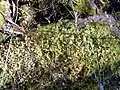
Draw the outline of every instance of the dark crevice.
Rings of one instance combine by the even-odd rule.
[[[57,4],[59,5],[55,5],[53,10],[53,7],[50,8],[47,14],[43,15],[43,12],[37,12],[36,14],[35,21],[39,24],[43,25],[51,23],[58,22],[58,20],[62,20],[69,19],[69,20],[73,19],[72,14],[71,16],[70,11],[72,11],[71,7],[67,6],[69,5],[64,6],[63,4]]]
[[[106,8],[107,13],[112,13],[120,11],[120,1],[118,0],[109,0],[110,4],[109,2],[109,6],[110,7]]]

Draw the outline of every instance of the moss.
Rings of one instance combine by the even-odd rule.
[[[34,31],[29,33],[25,36],[25,40],[23,41],[22,41],[18,39],[14,40],[14,38],[11,43],[7,46],[7,45],[3,48],[2,48],[0,52],[1,58],[1,62],[5,63],[6,65],[2,64],[0,68],[4,69],[4,68],[8,70],[10,75],[20,82],[20,86],[35,90],[44,88],[48,88],[54,90],[54,88],[77,88],[81,89],[83,86],[86,90],[91,87],[95,89],[97,87],[95,83],[96,82],[86,82],[90,80],[85,78],[89,77],[97,71],[101,72],[101,71],[105,70],[105,68],[109,66],[109,67],[114,68],[113,62],[114,63],[118,62],[117,61],[120,56],[119,43],[119,39],[115,38],[112,34],[106,22],[101,22],[92,23],[83,28],[76,32],[76,28],[74,27],[74,23],[69,21],[70,20],[66,20],[64,21],[59,21],[58,23],[54,23],[49,25],[43,26],[38,27],[38,29]],[[62,84],[61,83],[65,83],[65,86]],[[88,87],[84,86],[87,85]],[[83,80],[86,79],[86,81]]]
[[[72,22],[68,20],[63,20],[65,21],[60,21],[56,23],[53,23],[49,25],[41,26],[25,35],[23,40],[17,37],[15,38],[11,38],[10,42],[6,43],[4,45],[0,43],[0,88],[7,83],[11,82],[13,78],[15,80],[14,81],[18,82],[20,87],[29,89],[34,90],[39,90],[47,88],[47,89],[52,90],[60,88],[69,90],[72,89],[88,90],[90,89],[97,90],[97,84],[88,77],[90,77],[97,72],[97,74],[100,74],[100,72],[105,71],[108,67],[111,69],[112,73],[117,72],[116,68],[115,63],[119,62],[120,54],[120,40],[114,37],[111,32],[107,23],[105,22],[101,22],[92,23],[80,29],[76,29],[73,22]],[[101,4],[101,8],[98,8],[98,12],[97,13],[95,9],[90,6],[90,1],[92,0],[75,0],[71,2],[73,3],[66,1],[68,0],[59,0],[57,3],[69,4],[75,11],[80,13],[92,15],[94,14],[103,12],[103,8],[106,7],[107,0],[103,2],[103,0],[100,0]],[[5,17],[1,14],[0,14],[1,20]],[[0,39],[3,40],[3,37],[1,33]],[[0,10],[4,7],[0,6]],[[13,84],[13,89],[16,88]],[[23,19],[28,19],[25,17],[23,17]],[[2,13],[5,10],[1,10]],[[26,20],[30,22],[30,19]],[[106,76],[109,77],[110,75]],[[17,83],[12,82],[15,84]],[[103,78],[106,79],[106,77]]]
[[[115,13],[116,16],[120,16],[120,11],[119,11]],[[117,26],[120,27],[120,20],[117,20]]]
[[[2,28],[5,23],[5,19],[2,13],[0,13],[0,28]]]
[[[93,23],[87,27],[83,28],[86,30],[83,30],[82,37],[84,42],[83,43],[85,48],[84,50],[86,51],[84,51],[86,55],[85,57],[86,63],[87,68],[89,68],[88,72],[88,76],[89,75],[97,69],[99,70],[99,72],[103,70],[108,66],[112,66],[113,63],[116,63],[120,56],[119,48],[118,44],[119,46],[119,39],[117,39],[113,36],[112,35],[112,34],[108,26],[106,25],[108,24],[102,23]]]
[[[1,32],[0,35],[0,41],[4,40],[4,36]]]
[[[42,26],[35,32],[31,33],[32,37],[30,36],[34,44],[34,52],[38,55],[39,59],[39,63],[46,71],[53,73],[53,70],[57,68],[58,69],[57,73],[59,71],[63,71],[68,72],[70,69],[70,72],[67,78],[72,81],[74,82],[78,77],[82,77],[83,78],[87,76],[91,76],[94,73],[99,70],[99,72],[103,71],[107,67],[109,66],[114,69],[113,64],[117,62],[120,56],[119,43],[119,39],[116,39],[112,34],[106,22],[98,23],[100,22],[94,23],[92,23],[79,31],[79,33],[76,33],[76,30],[73,23],[68,21],[63,21],[65,22],[60,22],[56,24],[52,24],[47,26]]]
[[[0,30],[2,28],[5,23],[5,12],[4,14],[6,7],[7,9],[6,3],[5,5],[5,1],[1,0],[0,3]]]

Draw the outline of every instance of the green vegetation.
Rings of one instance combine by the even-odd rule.
[[[2,28],[5,23],[5,15],[4,17],[5,13],[4,14],[6,7],[4,4],[6,4],[2,1],[0,1],[0,28]]]
[[[106,21],[104,22],[99,22],[91,23],[85,26],[80,28],[76,28],[75,23],[70,20],[60,20],[60,21],[48,24],[48,25],[39,26],[35,28],[30,29],[24,36],[20,37],[15,37],[11,36],[11,38],[8,42],[0,43],[0,90],[4,88],[5,84],[11,83],[9,84],[13,87],[11,89],[15,89],[19,90],[23,89],[28,90],[63,90],[61,89],[70,90],[98,90],[99,87],[97,83],[91,78],[93,74],[98,74],[100,80],[103,81],[110,77],[115,73],[120,72],[119,68],[115,65],[120,62],[119,57],[120,59],[120,39],[116,38],[111,31]],[[57,4],[58,3],[66,4],[70,5],[73,10],[81,14],[93,15],[97,13],[102,13],[103,8],[107,6],[108,0],[100,0],[101,4],[101,8],[98,8],[98,12],[93,8],[88,5],[91,0],[74,0],[69,1],[65,0],[58,0]],[[25,17],[19,18],[21,20],[20,24],[22,27],[22,24],[26,26],[25,28],[29,28],[29,26],[25,25],[24,22],[27,21],[31,23],[35,14],[33,13],[30,14],[24,11],[29,11],[28,8],[23,7],[25,9],[22,14],[29,14],[27,19],[25,15]],[[106,71],[107,67],[112,73],[102,74],[100,73]],[[0,21],[5,17],[0,13]],[[4,39],[2,33],[0,33],[0,40]]]
[[[57,23],[45,26],[41,26],[36,30],[31,31],[26,37],[25,35],[25,41],[18,40],[14,40],[10,43],[8,48],[6,50],[2,49],[1,50],[1,63],[3,63],[1,67],[2,73],[1,71],[1,75],[4,75],[5,72],[11,74],[11,76],[18,79],[22,86],[25,86],[30,88],[33,90],[44,88],[52,85],[53,86],[48,88],[55,88],[53,87],[60,88],[54,82],[58,79],[53,75],[58,74],[66,73],[65,75],[67,79],[74,83],[78,78],[83,78],[91,76],[91,75],[97,71],[101,72],[101,71],[105,70],[106,67],[110,66],[112,71],[113,68],[114,70],[113,64],[117,62],[118,62],[118,58],[120,57],[119,43],[120,41],[113,36],[112,35],[106,22],[96,23],[92,23],[79,31],[76,34],[76,30],[74,27],[74,23],[73,23],[68,20],[64,21],[61,21]],[[84,87],[84,84],[91,84],[96,88],[95,84],[91,82],[87,83],[83,82],[78,82],[77,84],[81,83]],[[8,78],[5,78],[5,80],[1,78],[5,82],[9,82],[7,81],[12,80]],[[68,87],[71,88],[77,88],[74,86],[72,87]]]

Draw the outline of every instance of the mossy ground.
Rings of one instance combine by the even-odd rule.
[[[120,55],[120,40],[114,36],[106,22],[100,22],[92,23],[83,27],[80,29],[75,27],[74,23],[69,20],[62,20],[64,21],[59,21],[56,23],[52,23],[48,25],[41,26],[36,29],[36,28],[27,33],[24,37],[11,37],[10,41],[9,41],[5,43],[0,43],[0,90],[6,83],[10,83],[12,87],[11,89],[16,89],[21,90],[19,89],[34,90],[57,90],[61,89],[72,90],[97,90],[99,87],[97,82],[92,78],[89,78],[96,74],[101,82],[107,79],[113,75],[114,73],[118,73],[119,71],[116,65],[120,60],[119,61]],[[77,0],[75,1],[82,2],[84,3],[75,3],[78,5],[72,7],[75,11],[84,13],[88,13],[88,12],[88,11],[92,11],[91,8],[87,7],[86,6],[85,0]],[[62,3],[66,4],[64,0],[63,0],[58,3]],[[89,13],[91,15],[93,15],[93,13]],[[109,69],[109,71],[106,70]]]
[[[2,66],[0,67],[2,71],[1,76],[5,74],[6,78],[1,78],[1,84],[4,80],[4,83],[9,82],[13,78],[19,82],[22,87],[26,87],[33,90],[44,88],[55,89],[66,88],[73,88],[71,89],[79,88],[80,90],[85,88],[85,89],[89,90],[89,88],[93,88],[93,90],[97,89],[97,86],[94,81],[88,82],[86,82],[86,80],[90,81],[87,78],[98,71],[101,72],[105,70],[108,67],[115,72],[118,70],[114,69],[114,64],[118,62],[120,57],[120,49],[119,51],[120,43],[119,45],[120,40],[114,37],[111,32],[106,22],[102,22],[92,23],[83,28],[78,31],[77,32],[75,26],[74,28],[74,23],[73,23],[68,20],[64,20],[66,21],[61,21],[57,23],[45,26],[41,26],[36,30],[31,31],[28,35],[25,36],[25,40],[14,40],[13,38],[9,44],[2,48],[1,49],[0,53],[1,63]],[[64,83],[65,85],[60,84],[60,83]],[[88,84],[88,87],[84,86]],[[11,76],[8,77],[9,73]],[[64,81],[62,81],[58,80],[60,79]],[[64,76],[59,76],[59,75],[63,75]],[[111,75],[107,76],[108,77]]]

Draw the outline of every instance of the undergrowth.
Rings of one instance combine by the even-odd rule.
[[[99,22],[95,23],[91,23],[91,24],[77,31],[76,30],[73,23],[68,20],[64,21],[61,21],[55,24],[53,24],[45,26],[40,26],[37,30],[30,32],[27,36],[26,34],[25,39],[14,38],[4,45],[1,44],[0,58],[1,58],[0,63],[1,73],[1,79],[0,83],[1,87],[6,83],[12,82],[12,88],[15,88],[20,89],[20,88],[36,90],[48,88],[46,89],[59,89],[76,88],[80,85],[79,89],[89,89],[90,87],[82,87],[85,85],[90,85],[93,89],[97,89],[97,85],[93,81],[89,82],[84,82],[87,77],[89,77],[97,71],[101,72],[107,68],[105,67],[110,67],[111,70],[114,70],[114,63],[116,63],[119,61],[120,53],[119,47],[120,47],[119,43],[119,39],[115,38],[110,31],[108,26],[106,22],[99,23]],[[111,74],[109,76],[113,74],[111,72]],[[76,84],[75,82],[77,82],[77,86]],[[77,81],[80,80],[79,82]]]
[[[47,25],[43,25],[36,28],[31,29],[32,25],[30,28],[31,30],[27,32],[24,36],[20,37],[15,37],[11,35],[10,39],[9,39],[3,43],[0,43],[0,89],[21,90],[65,90],[95,90],[100,89],[100,85],[102,86],[104,81],[105,82],[115,74],[120,73],[119,69],[120,47],[120,40],[114,36],[109,27],[107,22],[102,22],[90,23],[90,24],[80,28],[75,26],[76,23],[69,20],[58,20],[58,22],[51,23]],[[99,14],[103,12],[103,8],[107,7],[108,3],[108,0],[101,0],[98,4],[99,8],[92,7],[90,3],[93,0],[59,0],[55,2],[62,4],[70,6],[73,11],[72,13],[77,22],[78,17],[82,15],[82,14],[86,15],[90,15]],[[32,14],[31,12],[27,13],[29,17],[27,18],[22,16],[20,25],[24,28],[29,28],[26,22],[33,24],[32,21],[35,13]],[[4,39],[1,33],[0,39]],[[26,11],[29,11],[27,7],[25,6]],[[23,12],[25,11],[21,8]],[[47,11],[43,13],[48,13]],[[77,14],[79,16],[76,18]],[[32,17],[29,13],[31,13]],[[72,11],[67,11],[70,12]]]

